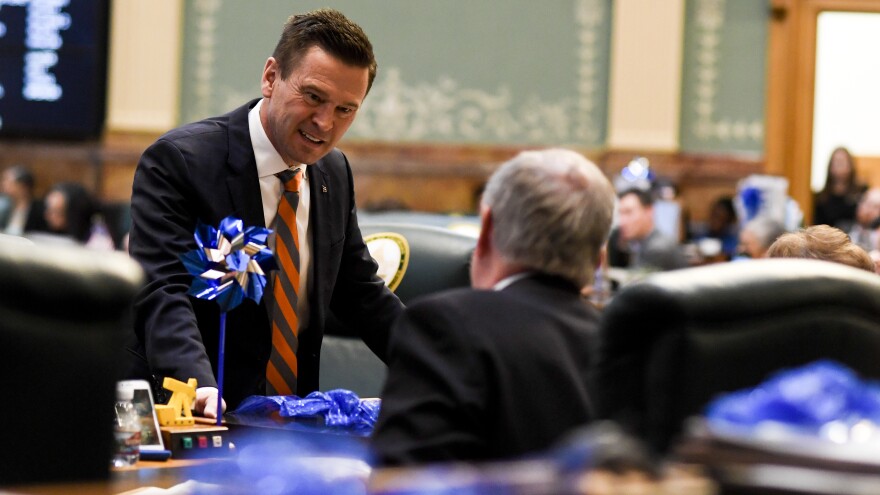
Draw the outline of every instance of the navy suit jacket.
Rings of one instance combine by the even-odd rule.
[[[501,291],[456,289],[423,298],[408,306],[393,329],[389,353],[389,368],[379,418],[371,440],[378,465],[419,464],[433,462],[513,458],[547,449],[573,429],[594,419],[594,411],[591,372],[597,350],[598,312],[582,298],[576,285],[555,276],[534,275],[515,282]]]
[[[186,294],[192,280],[178,256],[196,248],[193,234],[198,220],[214,227],[229,214],[241,218],[246,226],[265,226],[259,181],[248,125],[248,113],[258,100],[254,100],[225,115],[189,124],[166,133],[145,151],[137,167],[133,185],[130,253],[145,269],[149,283],[135,300],[134,337],[130,350],[135,360],[131,375],[151,378],[171,377],[181,380],[196,378],[200,386],[216,386],[219,310],[216,303],[192,298]],[[314,279],[309,295],[310,325],[300,330],[298,352],[298,396],[318,389],[319,357],[325,321],[329,312],[356,329],[369,347],[384,361],[390,327],[403,306],[376,275],[377,266],[364,244],[357,222],[351,170],[344,153],[336,149],[307,169],[311,193],[310,224],[313,231],[312,254]],[[227,314],[224,397],[233,409],[244,397],[265,392],[265,369],[271,349],[271,330],[265,302],[258,304],[248,299]]]

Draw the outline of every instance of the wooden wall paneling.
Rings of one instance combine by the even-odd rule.
[[[880,187],[880,156],[856,156],[854,159],[856,165],[857,175],[861,180],[871,188]]]
[[[765,143],[766,173],[776,175],[787,175],[787,166],[792,160],[792,143],[794,115],[791,109],[793,105],[794,71],[796,67],[795,59],[791,56],[796,46],[796,27],[798,3],[791,0],[772,0],[769,34],[769,46],[767,74],[766,131]]]
[[[17,165],[22,165],[30,169],[34,175],[36,183],[35,192],[38,196],[42,196],[55,184],[61,182],[79,182],[92,192],[97,191],[101,180],[100,142],[68,142],[25,140],[1,140],[0,145],[0,169],[4,169]]]
[[[494,169],[527,147],[487,145],[423,144],[392,144],[385,142],[350,141],[341,144],[352,164],[359,208],[387,207],[393,202],[421,212],[470,213],[475,211],[478,193]],[[66,180],[80,181],[105,202],[123,202],[129,200],[136,164],[143,150],[157,138],[156,134],[108,133],[101,142],[75,143],[13,142],[0,140],[0,169],[19,163],[28,166],[36,173],[40,196],[55,182]],[[694,221],[704,220],[713,201],[721,196],[734,194],[739,180],[751,174],[764,172],[764,164],[760,160],[739,156],[717,155],[618,149],[614,150],[578,150],[596,163],[608,177],[614,177],[634,156],[646,156],[657,174],[670,180],[678,187],[680,197]]]
[[[122,202],[130,200],[132,184],[136,167],[139,159],[144,150],[159,136],[152,133],[133,133],[117,132],[106,134],[101,150],[102,168],[102,175],[101,188],[98,193],[102,200],[110,202]]]
[[[798,16],[796,41],[798,48],[794,58],[797,65],[794,72],[795,81],[794,92],[795,97],[792,112],[793,119],[790,161],[787,165],[787,176],[790,182],[789,189],[791,197],[795,199],[806,213],[807,219],[812,219],[813,201],[810,184],[811,178],[812,146],[813,112],[815,81],[815,64],[817,11],[814,4],[807,1],[798,10]]]
[[[781,170],[790,182],[790,195],[799,203],[809,222],[812,215],[812,201],[811,180],[814,102],[815,94],[815,68],[817,17],[822,11],[880,12],[880,0],[772,0],[771,48],[769,75],[767,151],[768,172],[777,173]]]

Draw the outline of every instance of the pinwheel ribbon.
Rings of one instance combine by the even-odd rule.
[[[199,248],[179,256],[181,261],[194,279],[187,294],[200,299],[216,301],[221,309],[219,324],[219,343],[217,369],[218,396],[217,401],[217,425],[222,423],[222,405],[225,352],[225,329],[226,313],[241,304],[246,297],[257,303],[262,299],[266,285],[266,272],[277,268],[272,251],[267,246],[267,239],[272,230],[262,227],[244,228],[242,220],[229,216],[220,221],[219,229],[199,222],[193,235]]]
[[[267,238],[272,230],[262,227],[254,227],[244,228],[242,220],[229,216],[221,221],[218,229],[200,222],[197,227],[194,236],[199,248],[181,255],[181,259],[188,272],[194,277],[188,294],[200,299],[217,301],[222,311],[226,312],[236,307],[247,297],[258,303],[262,298],[267,281],[266,273],[277,268],[274,257],[267,245]]]

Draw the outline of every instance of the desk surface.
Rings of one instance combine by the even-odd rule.
[[[183,459],[181,460],[155,461],[140,461],[134,466],[122,468],[111,468],[110,480],[89,482],[74,482],[6,487],[0,489],[2,493],[27,495],[31,494],[60,495],[64,494],[77,495],[87,495],[134,494],[148,487],[168,488],[186,481],[185,474],[189,468],[207,464],[229,462],[224,459]]]
[[[248,478],[236,478],[239,468],[236,460],[251,447],[247,462],[252,462],[255,455],[262,459],[277,460],[279,456],[286,456],[288,461],[295,456],[322,458],[315,468],[328,464],[327,459],[351,457],[355,461],[366,447],[365,438],[355,435],[349,435],[339,431],[332,433],[322,426],[305,424],[294,429],[286,425],[248,426],[230,423],[230,440],[235,444],[238,454],[225,458],[195,459],[171,459],[167,461],[139,461],[135,466],[111,469],[109,479],[87,482],[42,483],[30,485],[0,486],[0,494],[78,494],[135,494],[148,487],[168,488],[193,480],[247,483]],[[362,460],[350,464],[342,461],[335,464],[340,470],[349,472],[359,478],[366,478],[370,469]]]

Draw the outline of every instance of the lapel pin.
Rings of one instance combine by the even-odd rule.
[[[323,193],[327,193],[328,191],[327,186],[323,184],[322,185],[322,191]]]

